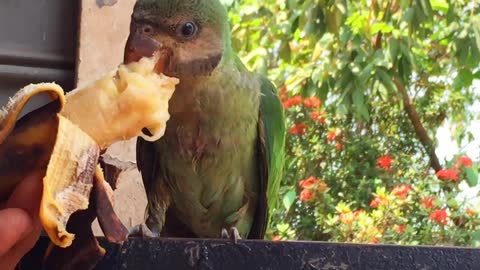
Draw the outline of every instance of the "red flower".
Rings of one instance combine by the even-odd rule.
[[[328,130],[327,138],[327,142],[330,143],[334,140],[337,135],[335,130],[330,130],[329,132]]]
[[[389,155],[384,155],[386,156],[379,157],[377,160],[377,162],[378,166],[386,170],[391,170],[392,160],[391,156]]]
[[[410,185],[406,184],[402,184],[397,186],[392,190],[392,193],[396,195],[402,200],[404,200],[405,199],[408,192],[412,189]]]
[[[452,180],[456,182],[457,180],[458,182],[458,176],[456,170],[452,169],[442,169],[436,173],[436,175],[439,179],[447,181]]]
[[[303,101],[305,106],[305,107],[310,108],[316,108],[321,106],[321,102],[319,98],[314,96],[313,97],[309,97],[307,98]]]
[[[375,208],[379,207],[379,206],[385,202],[387,202],[387,199],[385,197],[381,196],[377,196],[373,199],[372,200],[370,204],[370,207]]]
[[[276,242],[281,241],[281,236],[277,235],[275,235],[272,239],[273,242]]]
[[[307,189],[304,189],[300,194],[300,201],[307,201],[312,199],[314,195],[312,192]]]
[[[323,117],[323,113],[316,111],[312,112],[311,111],[309,118],[314,121],[321,124],[325,124],[325,118]]]
[[[441,224],[446,225],[448,222],[448,215],[446,211],[446,210],[441,209],[433,211],[430,215],[430,218],[431,220],[436,222],[439,224]]]
[[[295,125],[289,129],[289,131],[292,135],[296,135],[300,136],[304,134],[305,134],[306,130],[308,127],[308,125],[301,123]]]
[[[405,224],[401,224],[403,225],[399,225],[396,227],[396,231],[399,233],[402,233],[406,231],[407,225]]]
[[[285,102],[286,100],[286,93],[287,89],[285,85],[283,86],[282,87],[280,93],[280,98],[282,102]]]
[[[473,165],[473,161],[467,156],[461,156],[463,157],[459,157],[456,162],[456,166],[460,165],[459,164],[463,165],[463,167],[472,167]]]
[[[299,186],[301,186],[303,188],[307,188],[319,181],[315,177],[311,176],[309,178],[302,180],[299,182]]]
[[[287,109],[293,106],[294,106],[298,105],[302,103],[302,97],[299,95],[297,95],[283,102],[283,105],[285,109]]]
[[[422,204],[424,208],[428,209],[432,209],[434,206],[434,202],[436,199],[436,197],[434,196],[428,196],[430,197],[425,197],[421,199],[421,204]]]
[[[339,152],[343,147],[343,145],[341,143],[337,143],[336,146],[336,148]]]

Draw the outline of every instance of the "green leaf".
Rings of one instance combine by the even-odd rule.
[[[409,23],[413,20],[415,13],[414,15],[414,10],[410,7],[406,9],[403,14],[403,20],[408,23]]]
[[[463,88],[467,88],[468,87],[472,84],[474,77],[471,71],[467,69],[464,69],[460,70],[456,78],[454,79],[453,84],[454,89],[459,90]]]
[[[366,120],[370,119],[369,118],[369,115],[367,107],[366,107],[364,95],[363,91],[359,88],[357,88],[354,92],[353,90],[352,99],[353,103],[355,106],[355,108],[356,112]]]
[[[377,69],[376,74],[379,80],[385,87],[390,93],[396,93],[396,88],[390,75],[382,69]]]
[[[283,200],[283,204],[285,208],[286,211],[288,212],[290,208],[294,202],[296,198],[296,192],[294,190],[290,190],[284,195]]]
[[[420,3],[424,14],[428,19],[431,19],[432,17],[432,8],[430,2],[427,0],[419,0]]]
[[[473,20],[472,18],[473,25],[472,27],[474,31],[476,44],[478,50],[479,49],[480,51],[480,19]]]
[[[458,202],[454,199],[456,198],[452,198],[447,201],[447,205],[452,208],[457,208],[458,206]]]
[[[320,88],[318,88],[317,93],[318,97],[323,101],[325,101],[327,98],[328,94],[330,90],[330,85],[329,87],[330,82],[330,78],[322,82],[322,84]]]
[[[471,244],[473,247],[480,247],[480,230],[477,230],[471,233],[471,235],[472,239]]]
[[[383,22],[377,22],[373,24],[371,28],[371,32],[374,33],[382,32],[383,33],[390,33],[393,31],[394,27],[391,25],[387,24]]]
[[[397,39],[391,39],[388,46],[391,59],[393,60],[391,61],[395,61],[397,58],[399,50],[399,43]]]
[[[283,224],[279,224],[278,223],[277,228],[279,232],[285,232],[289,229],[289,225],[285,223],[281,223]]]
[[[440,11],[446,14],[448,12],[449,6],[448,2],[445,0],[430,0],[430,4],[431,4],[433,10]]]
[[[467,167],[469,168],[464,168],[465,173],[467,182],[471,188],[472,187],[477,186],[478,182],[478,172],[475,168],[471,167]]]
[[[282,41],[281,45],[280,45],[278,53],[279,53],[279,56],[287,62],[290,62],[291,58],[291,51],[290,47],[288,43],[288,41]]]

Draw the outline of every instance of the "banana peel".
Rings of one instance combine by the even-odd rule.
[[[44,170],[43,191],[39,214],[42,225],[54,245],[61,248],[71,247],[76,235],[71,230],[83,232],[80,225],[69,222],[72,217],[86,214],[92,221],[98,217],[101,228],[109,241],[120,243],[127,237],[127,231],[113,212],[111,183],[105,181],[102,169],[99,165],[100,153],[113,143],[139,136],[148,141],[156,141],[163,136],[169,116],[168,103],[178,83],[178,79],[165,76],[155,68],[162,56],[156,55],[149,58],[143,58],[136,62],[121,65],[116,69],[66,94],[60,86],[54,83],[31,84],[18,91],[0,112],[0,203],[7,200],[16,185],[34,170]],[[40,94],[47,94],[52,100],[49,104],[29,113],[17,120],[23,108],[31,98]],[[82,234],[90,236],[87,227],[87,232]],[[83,223],[77,217],[77,223]],[[97,243],[98,249],[103,252]],[[148,134],[143,133],[148,129]]]

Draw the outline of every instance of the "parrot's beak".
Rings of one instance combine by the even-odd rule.
[[[129,35],[125,48],[124,55],[124,63],[127,64],[133,62],[139,61],[143,57],[152,57],[155,53],[159,53],[160,57],[155,67],[155,71],[158,73],[163,73],[165,69],[168,64],[171,53],[159,42],[152,38],[146,37],[141,35],[134,32]]]

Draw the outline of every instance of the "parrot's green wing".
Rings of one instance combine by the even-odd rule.
[[[283,176],[285,137],[284,110],[274,86],[267,78],[261,77],[261,93],[259,117],[258,128],[258,146],[260,159],[260,183],[259,204],[254,222],[249,238],[264,238],[265,231],[269,225],[271,218],[272,212],[276,207],[279,200],[278,196],[279,192],[280,183]]]
[[[147,198],[149,199],[149,204],[151,199],[155,197],[155,190],[153,187],[154,181],[157,174],[156,170],[158,169],[157,162],[158,155],[155,149],[154,142],[149,142],[138,136],[136,148],[137,167],[141,174]]]
[[[137,167],[141,174],[144,187],[147,192],[152,189],[151,185],[153,181],[153,177],[155,176],[156,162],[157,156],[153,142],[149,142],[138,136],[137,140],[136,149]]]

